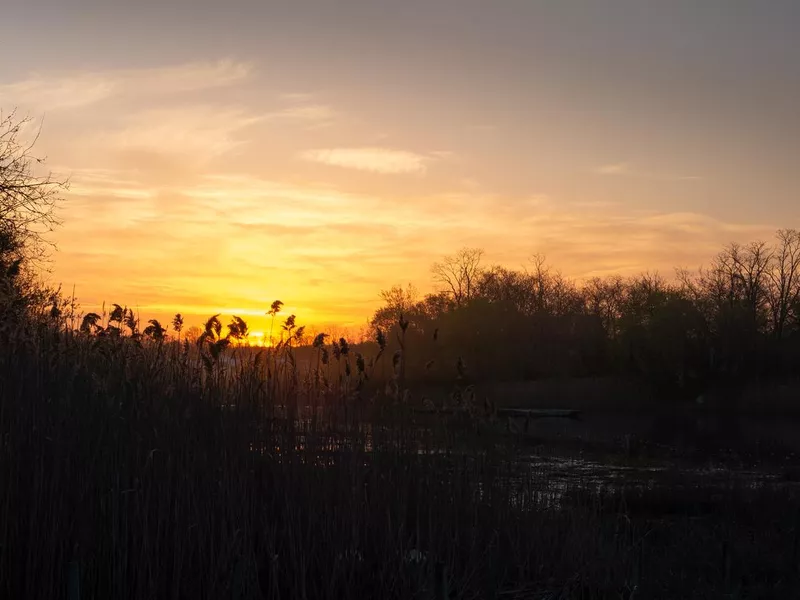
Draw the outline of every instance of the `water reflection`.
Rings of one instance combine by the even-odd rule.
[[[597,437],[579,435],[590,430],[586,423],[548,424],[538,430],[539,437],[520,437],[501,435],[473,427],[451,427],[446,423],[395,423],[387,425],[335,421],[328,415],[315,413],[297,420],[277,419],[267,422],[262,440],[251,443],[251,450],[278,462],[291,461],[299,464],[324,468],[337,466],[343,461],[354,461],[368,469],[378,459],[395,466],[405,461],[426,461],[447,479],[469,485],[479,501],[491,502],[494,494],[499,494],[513,506],[525,510],[544,510],[568,507],[583,493],[610,498],[647,493],[657,498],[660,489],[694,507],[721,501],[718,497],[734,487],[740,491],[797,486],[800,477],[792,477],[787,465],[753,465],[731,462],[725,454],[710,455],[703,461],[685,459],[681,448],[643,438],[648,444],[661,443],[673,452],[655,456],[631,455],[631,443],[618,428],[610,428],[600,433],[610,442],[597,445]],[[562,434],[553,437],[554,429]],[[715,438],[708,432],[706,440]]]

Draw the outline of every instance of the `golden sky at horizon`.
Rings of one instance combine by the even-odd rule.
[[[250,318],[253,329],[265,329],[268,305],[277,298],[305,324],[362,325],[377,306],[380,289],[411,282],[424,291],[431,289],[430,263],[464,245],[485,248],[487,262],[520,268],[536,252],[571,278],[655,270],[669,276],[674,266],[698,267],[728,241],[770,238],[777,227],[797,227],[799,132],[800,50],[791,33],[800,22],[795,4],[778,2],[758,14],[741,3],[677,3],[640,10],[631,2],[611,2],[601,11],[596,4],[436,2],[330,4],[232,1],[224,12],[215,2],[175,0],[161,12],[87,0],[12,0],[11,19],[0,24],[0,37],[19,49],[19,61],[0,67],[0,107],[45,118],[39,148],[55,172],[70,177],[52,276],[89,308],[111,301],[138,307],[143,317],[185,313],[190,324],[217,312]],[[48,44],[38,44],[25,33],[33,25],[47,34]]]

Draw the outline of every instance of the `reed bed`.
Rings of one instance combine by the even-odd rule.
[[[621,489],[608,494],[577,483],[569,490],[551,485],[545,473],[527,467],[513,438],[501,441],[469,423],[416,422],[403,381],[402,354],[376,358],[390,361],[396,378],[383,391],[366,393],[371,358],[349,354],[344,339],[333,346],[322,339],[317,346],[319,361],[304,372],[295,366],[289,344],[257,354],[221,344],[212,324],[211,335],[198,345],[150,337],[103,336],[46,325],[26,326],[3,332],[0,365],[0,597],[18,599],[169,599],[522,598],[670,598],[793,597],[798,591],[800,504],[791,488],[751,490],[732,487],[715,493],[708,510],[699,511],[697,492],[671,491],[673,510],[662,510],[664,493]]]

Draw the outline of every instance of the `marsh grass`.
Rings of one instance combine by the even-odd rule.
[[[318,599],[322,598],[622,598],[789,597],[798,591],[798,500],[789,489],[726,489],[705,512],[696,510],[698,491],[667,491],[673,501],[668,511],[656,501],[665,491],[597,493],[578,482],[569,490],[553,488],[544,473],[526,467],[517,444],[481,434],[481,429],[445,419],[417,422],[403,383],[405,346],[394,356],[356,356],[346,340],[316,342],[317,359],[307,370],[298,369],[293,349],[298,337],[294,318],[283,323],[281,344],[256,354],[229,343],[242,324],[225,334],[220,321],[210,320],[199,344],[166,341],[163,336],[138,334],[136,321],[127,321],[131,333],[97,335],[97,326],[108,332],[109,316],[99,315],[87,329],[39,323],[3,332],[0,348],[0,597],[29,599],[150,598]],[[369,370],[388,358],[393,378],[382,392],[367,392]],[[110,325],[126,325],[126,309]],[[467,386],[456,382],[461,399]],[[378,355],[387,347],[378,339]]]

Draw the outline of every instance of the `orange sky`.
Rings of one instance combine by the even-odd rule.
[[[610,2],[602,14],[593,3],[578,11],[560,3],[397,3],[378,10],[366,3],[288,5],[234,0],[223,14],[216,3],[199,2],[159,13],[112,3],[99,7],[86,0],[12,2],[11,18],[0,24],[0,37],[19,49],[19,61],[0,67],[0,105],[45,118],[39,148],[55,171],[71,178],[51,279],[75,291],[82,305],[93,310],[104,301],[137,306],[144,318],[183,312],[190,323],[217,312],[238,314],[263,331],[270,301],[281,298],[301,323],[361,325],[376,307],[380,289],[413,281],[421,290],[431,289],[430,263],[464,245],[484,247],[487,262],[519,268],[533,253],[545,253],[551,263],[572,277],[657,270],[669,276],[674,266],[698,266],[729,241],[771,237],[775,228],[797,226],[799,133],[800,50],[791,33],[799,11],[783,2],[758,15],[735,3],[675,3],[642,13],[629,2]],[[41,46],[22,34],[27,22],[47,31],[50,43]]]

